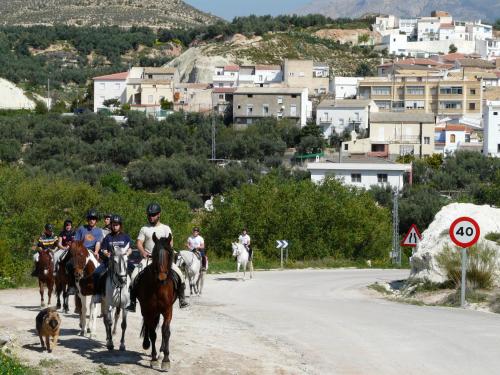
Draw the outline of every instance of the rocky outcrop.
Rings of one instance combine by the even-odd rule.
[[[468,216],[477,221],[480,227],[480,236],[479,241],[483,241],[496,250],[499,255],[498,259],[500,262],[500,246],[494,242],[486,240],[485,237],[488,233],[500,233],[500,209],[485,205],[481,206],[465,203],[453,203],[442,208],[436,215],[433,222],[429,226],[422,234],[422,240],[419,244],[414,254],[410,259],[412,278],[427,279],[433,282],[445,282],[445,277],[436,260],[436,255],[442,251],[445,247],[456,248],[449,235],[449,230],[450,226],[455,219],[464,216]]]
[[[27,97],[22,89],[21,89],[11,82],[0,77],[0,109],[35,109],[35,102]]]

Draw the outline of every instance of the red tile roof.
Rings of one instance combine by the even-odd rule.
[[[447,125],[445,129],[447,131],[464,131],[466,130],[466,126],[464,125],[458,124],[460,125]]]
[[[127,72],[116,73],[108,75],[93,77],[93,80],[126,80],[129,74],[128,70]]]
[[[440,26],[440,28],[451,29],[455,28],[454,27],[454,25],[450,23],[444,24],[443,22]]]
[[[240,67],[236,65],[227,65],[229,66],[225,66],[224,69],[226,71],[239,71],[240,69]]]

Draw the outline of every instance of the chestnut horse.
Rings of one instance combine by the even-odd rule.
[[[87,296],[91,296],[95,295],[92,275],[98,264],[98,262],[93,253],[86,249],[83,244],[83,241],[73,241],[70,246],[71,256],[73,260],[74,274],[79,297],[81,301],[80,324],[81,329],[80,333],[81,337],[85,334],[87,306]],[[89,326],[88,331],[91,337],[95,328],[92,323],[95,322],[95,304],[91,302],[90,307]]]
[[[60,298],[62,292],[63,298],[63,302],[62,306],[65,313],[69,313],[69,299],[68,290],[70,285],[74,286],[74,279],[73,275],[67,274],[66,267],[67,263],[71,260],[71,253],[69,249],[59,258],[58,266],[56,272],[56,276],[55,281],[56,289],[57,303],[56,308],[59,309],[61,308],[61,302]]]
[[[143,349],[148,350],[151,344],[152,349],[151,356],[151,367],[158,366],[158,357],[156,349],[156,329],[159,323],[160,315],[164,317],[161,331],[162,335],[162,341],[160,350],[164,355],[161,365],[161,370],[168,370],[170,366],[169,353],[170,323],[172,319],[173,305],[177,297],[175,290],[174,280],[171,269],[173,260],[173,250],[171,244],[172,237],[158,239],[153,233],[153,240],[155,244],[153,251],[153,262],[140,275],[134,288],[141,307],[141,311],[143,318],[143,326],[141,332],[141,336],[143,336]]]
[[[54,267],[52,254],[49,252],[52,250],[39,250],[39,258],[37,266],[38,276],[39,289],[41,298],[41,307],[45,307],[44,296],[44,286],[47,286],[48,292],[48,304],[50,307],[51,301],[51,296],[53,291],[54,281],[54,277],[53,273]]]

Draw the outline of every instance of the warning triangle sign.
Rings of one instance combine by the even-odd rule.
[[[407,246],[416,247],[419,241],[421,241],[422,237],[416,225],[414,224],[413,223],[409,230],[406,234],[401,242],[402,247],[403,246]]]

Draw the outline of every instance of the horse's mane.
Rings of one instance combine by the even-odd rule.
[[[167,253],[168,257],[168,263],[166,264],[167,268],[166,272],[170,271],[172,267],[174,255],[173,249],[171,245],[171,234],[168,238],[164,237],[159,238],[155,241],[155,245],[153,249],[153,264],[155,264],[155,268],[159,273],[162,265],[161,263],[160,252],[161,248]]]

